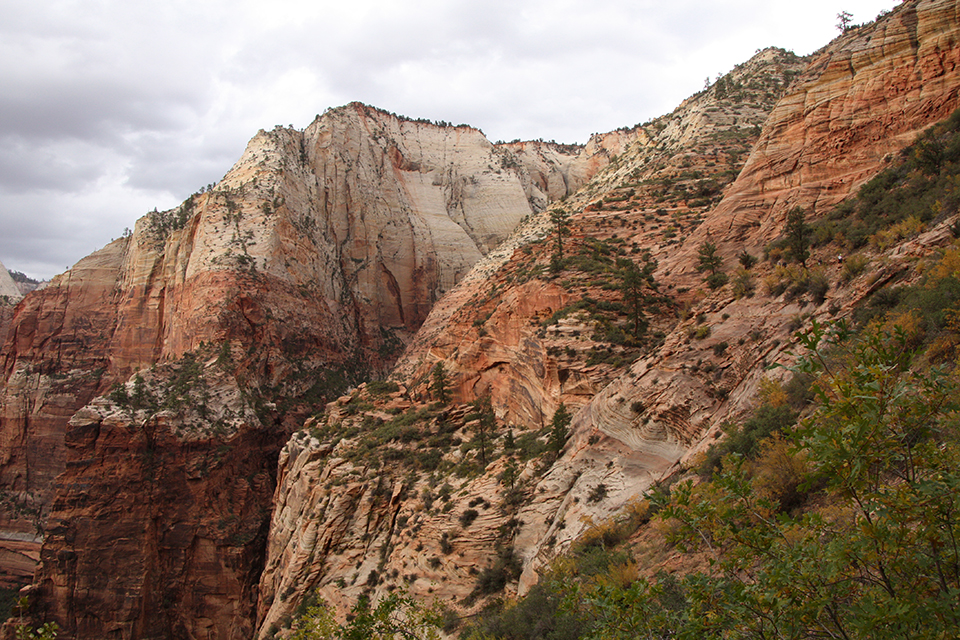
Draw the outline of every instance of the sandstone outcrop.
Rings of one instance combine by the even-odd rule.
[[[56,619],[64,637],[267,638],[285,627],[313,588],[342,613],[362,594],[381,595],[398,588],[467,612],[496,589],[524,591],[537,580],[537,571],[587,529],[601,524],[715,437],[720,422],[747,411],[769,363],[789,361],[793,331],[809,318],[838,317],[898,270],[875,259],[872,277],[842,283],[831,266],[825,299],[771,295],[758,284],[778,272],[767,262],[752,268],[755,296],[708,290],[695,270],[700,243],[716,242],[729,270],[743,248],[755,255],[781,233],[785,211],[801,205],[816,217],[851,193],[921,131],[959,106],[957,0],[910,0],[874,23],[851,31],[807,60],[776,49],[765,50],[665,116],[636,127],[594,137],[583,147],[541,142],[489,143],[477,129],[407,120],[357,103],[326,112],[304,130],[261,131],[220,184],[193,195],[177,210],[147,214],[132,233],[90,256],[18,305],[0,355],[0,568],[8,585],[30,579],[36,619]],[[624,260],[654,270],[641,287],[643,332],[623,289]],[[571,214],[564,264],[551,269],[550,207]],[[550,420],[561,402],[577,411],[563,450],[551,449]],[[388,386],[367,385],[330,403],[323,415],[303,420],[368,373],[386,374],[406,347]],[[929,251],[949,237],[945,221],[910,245],[913,254]],[[445,367],[451,402],[438,402],[431,378],[437,362]],[[497,420],[490,432],[484,407],[468,404],[489,395]]]
[[[771,113],[753,153],[725,199],[694,236],[673,258],[663,262],[663,269],[690,274],[699,242],[713,237],[724,254],[731,257],[743,248],[756,253],[781,233],[787,211],[798,206],[806,209],[808,218],[820,217],[856,190],[928,125],[948,117],[960,104],[960,28],[957,3],[940,0],[908,2],[874,22],[850,31],[814,55],[811,63]]]
[[[261,538],[238,545],[207,531],[221,475],[190,478],[191,507],[178,506],[175,488],[188,472],[178,466],[184,444],[148,419],[117,428],[112,417],[98,427],[86,423],[82,443],[71,438],[82,425],[67,426],[78,409],[150,369],[159,389],[179,384],[177,370],[162,367],[215,356],[231,365],[210,388],[209,410],[214,413],[229,389],[240,389],[249,406],[232,434],[212,430],[190,447],[193,464],[215,468],[225,448],[242,448],[244,459],[229,467],[257,477],[256,487],[231,493],[231,506],[267,525],[278,449],[314,406],[368,374],[386,370],[437,299],[527,216],[543,207],[549,198],[568,194],[608,161],[610,143],[599,137],[588,149],[541,142],[494,146],[477,129],[411,121],[356,103],[320,115],[306,130],[261,131],[220,183],[191,196],[177,209],[144,215],[130,236],[115,241],[27,297],[16,309],[0,357],[0,485],[0,573],[8,585],[31,580],[38,558],[43,560],[33,587],[37,611],[54,614],[66,636],[98,637],[115,623],[122,637],[141,637],[150,628],[208,638],[246,637],[253,620],[254,591],[264,548]],[[162,522],[184,533],[171,542],[148,528],[131,534],[136,520]],[[125,500],[132,515],[115,529],[91,529]],[[85,576],[94,562],[104,562],[124,574],[109,582]],[[213,586],[203,599],[188,595],[190,580]],[[169,587],[164,594],[143,582],[144,574]],[[123,480],[126,492],[120,499],[110,484]],[[138,545],[157,552],[137,555],[129,551]],[[173,486],[156,489],[155,473]],[[157,464],[138,464],[146,450]],[[231,615],[246,621],[223,625]],[[109,545],[112,535],[129,542]],[[122,614],[111,613],[122,600]]]
[[[764,278],[779,277],[769,262],[753,268],[754,296],[734,297],[729,286],[711,293],[695,270],[698,248],[706,239],[719,245],[729,271],[741,249],[758,256],[764,245],[781,234],[786,210],[805,206],[815,218],[852,192],[927,126],[957,109],[957,2],[906,2],[888,15],[846,34],[805,62],[769,49],[666,117],[652,123],[564,207],[572,214],[568,256],[641,258],[646,251],[657,263],[658,292],[676,303],[652,311],[649,341],[634,351],[603,342],[604,321],[627,329],[626,318],[600,313],[620,298],[618,290],[583,263],[574,262],[550,278],[547,268],[552,250],[548,217],[535,215],[437,304],[393,373],[413,401],[429,399],[432,368],[439,362],[449,374],[455,400],[463,403],[489,393],[501,422],[538,432],[561,400],[580,409],[563,455],[547,469],[526,469],[532,487],[513,516],[520,525],[510,532],[509,545],[522,557],[521,593],[536,581],[537,570],[588,528],[602,524],[683,460],[688,460],[719,434],[719,424],[750,410],[759,384],[772,362],[789,363],[794,331],[808,319],[840,317],[899,269],[877,265],[872,278],[842,284],[835,266],[823,270],[830,287],[824,301],[771,295],[758,287]],[[279,620],[279,585],[289,585],[288,599],[299,600],[298,581],[284,582],[286,568],[342,607],[335,580],[352,580],[347,564],[328,567],[313,559],[297,539],[323,540],[334,526],[312,492],[313,481],[291,471],[278,488],[276,531],[285,542],[270,547],[261,613],[263,622]],[[287,454],[286,470],[324,455],[323,438],[301,440]],[[502,473],[502,466],[493,466],[463,487],[464,494],[495,502],[499,489],[483,489],[483,481]],[[427,596],[449,601],[467,590],[461,579],[450,576]],[[735,96],[751,89],[772,99],[745,118]],[[471,533],[474,540],[494,540],[504,522],[495,518]],[[928,253],[950,237],[944,221],[922,243]],[[392,566],[393,545],[378,548],[383,566]],[[621,356],[636,359],[629,366],[609,367]],[[366,586],[377,594],[386,588],[375,581]],[[741,146],[716,149],[719,142],[738,142]],[[585,296],[595,302],[570,311]],[[394,513],[416,506],[410,497]]]
[[[593,429],[574,446],[578,452],[550,464],[544,449],[551,418],[560,401],[579,409],[623,374],[622,366],[642,353],[639,347],[610,346],[597,332],[597,322],[585,313],[557,314],[589,295],[608,306],[620,304],[619,288],[602,288],[595,274],[562,273],[553,279],[545,277],[552,245],[541,240],[548,226],[543,215],[529,217],[500,248],[486,256],[457,287],[440,299],[392,374],[404,390],[381,406],[352,414],[347,409],[365,407],[366,395],[348,397],[330,407],[324,420],[291,440],[281,456],[276,502],[258,613],[259,637],[267,638],[288,623],[297,606],[314,589],[342,612],[363,592],[380,594],[399,587],[425,600],[437,599],[462,612],[482,579],[504,569],[507,552],[543,560],[567,545],[590,518],[606,515],[605,502],[589,499],[604,482],[613,496],[647,483],[684,453],[685,445],[675,441],[636,447],[638,436],[622,442]],[[615,152],[606,168],[567,203],[575,211],[567,251],[613,266],[619,245],[605,243],[623,230],[621,222],[641,202],[649,202],[651,215],[692,225],[703,208],[695,184],[710,182],[709,204],[746,158],[750,144],[790,72],[801,69],[804,61],[779,50],[765,51],[734,75],[746,88],[740,99],[718,100],[713,93],[695,97],[659,122],[593,139]],[[479,472],[474,465],[476,431],[462,409],[441,417],[430,413],[432,369],[440,361],[446,369],[453,402],[465,403],[489,394],[500,425],[491,445],[498,458]],[[394,410],[411,419],[412,450],[401,442],[374,448],[378,432],[388,432]],[[670,305],[663,302],[664,316],[654,321],[650,333],[670,331],[675,323]],[[657,201],[664,177],[683,188]],[[513,462],[501,456],[509,448],[507,432],[520,444]],[[446,475],[431,475],[418,460],[427,457]],[[478,518],[465,527],[458,517],[473,508]],[[444,504],[437,499],[442,484],[449,484]],[[398,461],[379,467],[379,456]],[[658,236],[659,223],[646,230]],[[677,243],[663,238],[665,250]],[[617,408],[630,413],[631,402]]]
[[[5,298],[10,302],[15,302],[23,297],[16,283],[12,278],[6,268],[0,262],[0,299]]]

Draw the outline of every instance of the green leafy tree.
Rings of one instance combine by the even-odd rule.
[[[57,624],[52,622],[47,622],[38,627],[31,629],[27,626],[22,624],[15,627],[15,635],[18,640],[56,640],[59,628]]]
[[[560,209],[551,209],[549,212],[550,221],[553,227],[553,233],[555,237],[555,250],[551,260],[551,270],[555,272],[560,271],[563,267],[563,250],[564,238],[570,234],[569,221],[570,215],[567,211]]]
[[[442,615],[434,608],[425,608],[406,595],[393,593],[379,601],[375,607],[371,605],[369,598],[362,595],[352,610],[347,623],[338,625],[329,606],[321,599],[306,608],[306,612],[296,620],[291,640],[439,640],[442,626]]]
[[[448,382],[444,366],[442,362],[437,362],[432,371],[432,378],[431,389],[436,400],[441,403],[446,404],[449,400]]]
[[[805,215],[804,210],[800,207],[795,207],[787,213],[786,224],[785,231],[788,249],[793,260],[799,263],[806,269],[806,260],[810,257],[809,249],[811,229],[805,222]]]
[[[831,508],[801,513],[785,512],[743,458],[731,456],[713,483],[677,483],[658,517],[670,518],[680,548],[699,547],[714,558],[711,572],[688,575],[678,586],[674,608],[664,607],[665,582],[638,580],[628,587],[588,586],[572,596],[585,603],[600,622],[590,638],[843,638],[848,640],[882,638],[941,639],[960,637],[960,447],[957,434],[958,380],[935,368],[924,372],[914,363],[905,331],[873,331],[851,344],[842,324],[832,335],[816,322],[801,342],[813,355],[798,368],[799,373],[818,372],[816,411],[789,435],[793,456],[806,455],[811,469],[808,484],[822,486],[831,500]],[[848,363],[832,371],[827,362]],[[824,356],[826,346],[832,346],[832,358]]]

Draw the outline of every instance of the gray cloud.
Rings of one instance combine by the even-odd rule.
[[[326,108],[358,100],[405,115],[473,124],[493,139],[541,138],[583,142],[592,133],[631,125],[668,111],[703,85],[704,76],[722,73],[763,47],[776,44],[805,54],[833,37],[837,6],[826,0],[809,0],[802,13],[787,1],[625,0],[419,0],[414,2],[270,0],[132,2],[115,0],[82,3],[54,0],[40,4],[2,0],[4,21],[0,21],[0,195],[0,259],[10,268],[47,278],[109,241],[152,207],[170,208],[198,188],[223,176],[258,129],[290,124],[303,127]],[[859,21],[893,5],[890,0],[858,0],[845,3]]]

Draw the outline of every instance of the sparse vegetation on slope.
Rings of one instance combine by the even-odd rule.
[[[461,636],[465,638],[872,638],[879,637],[954,638],[960,631],[960,549],[953,543],[960,535],[960,433],[957,429],[960,389],[956,368],[960,338],[960,241],[956,240],[907,269],[893,269],[853,314],[854,320],[825,326],[812,319],[797,337],[802,357],[785,385],[765,378],[752,415],[723,427],[726,436],[707,449],[690,469],[680,472],[650,492],[643,506],[589,529],[565,556],[558,558],[525,600],[491,610]],[[603,562],[596,574],[584,569],[584,550],[599,545]],[[865,262],[840,269],[840,282],[851,283],[867,271]],[[790,268],[809,277],[819,270],[803,268],[803,248],[796,242],[792,256],[800,264]],[[875,228],[877,234],[899,223],[891,219]],[[906,165],[917,152],[911,148],[902,157]],[[937,176],[927,175],[928,184],[937,184]]]

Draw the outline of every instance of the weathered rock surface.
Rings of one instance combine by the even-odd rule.
[[[229,468],[259,478],[255,485],[230,494],[231,505],[266,527],[278,449],[313,406],[339,385],[390,365],[437,299],[548,198],[568,194],[608,161],[609,150],[600,137],[587,149],[542,143],[496,147],[475,129],[410,121],[356,103],[323,114],[303,132],[278,128],[255,136],[238,162],[218,185],[195,194],[175,210],[151,213],[138,221],[132,236],[115,241],[27,297],[16,309],[0,354],[0,487],[0,574],[8,585],[27,581],[42,558],[34,587],[37,609],[55,616],[65,637],[99,637],[111,629],[123,637],[145,637],[146,631],[211,638],[247,637],[254,619],[254,592],[262,560],[263,540],[234,544],[207,531],[223,476],[189,478],[189,505],[179,505],[177,488],[184,479],[183,446],[147,418],[122,428],[82,426],[90,438],[74,443],[68,423],[78,410],[119,383],[160,364],[219,353],[231,366],[211,387],[210,411],[214,412],[228,388],[242,389],[247,409],[233,436],[215,433],[201,445],[191,445],[195,464],[216,467],[223,447],[243,449],[243,457]],[[153,385],[170,390],[181,382],[176,371],[161,369]],[[87,574],[98,561],[119,572],[111,581]],[[114,530],[106,526],[122,501],[128,516]],[[190,596],[190,581],[203,583],[210,596]],[[157,460],[149,466],[137,463],[145,450]],[[166,539],[164,526],[188,533]],[[136,522],[154,523],[133,536]]]
[[[590,322],[569,331],[545,335],[540,325],[556,312],[586,295],[586,288],[560,284],[567,276],[546,283],[540,278],[527,284],[518,284],[542,273],[554,246],[547,217],[541,214],[525,224],[494,254],[481,261],[456,289],[440,300],[397,366],[395,374],[407,380],[427,381],[430,368],[443,360],[464,402],[489,392],[505,419],[531,425],[548,420],[559,402],[581,407],[610,380],[601,374],[591,383],[582,363],[569,369],[562,358],[547,352],[552,348],[576,348],[581,354],[589,350],[594,327]],[[786,52],[770,48],[728,74],[729,95],[715,88],[686,100],[675,112],[634,130],[632,144],[621,144],[616,162],[600,172],[588,186],[565,203],[571,214],[568,254],[589,250],[589,239],[625,238],[623,247],[649,251],[656,260],[665,261],[680,248],[686,234],[695,231],[709,207],[719,201],[723,184],[730,183],[743,163],[777,97],[792,76],[805,67],[805,62]],[[675,321],[669,320],[657,329],[669,330]],[[590,278],[577,280],[576,284],[589,286]],[[618,292],[606,296],[619,302]]]
[[[475,442],[474,427],[457,424],[457,417],[416,421],[419,445],[409,450],[397,444],[396,463],[380,467],[375,459],[389,454],[365,444],[379,421],[392,419],[388,406],[353,417],[343,409],[363,402],[354,400],[329,408],[323,428],[296,436],[282,453],[275,509],[258,613],[260,638],[265,638],[288,622],[297,605],[313,588],[342,611],[366,590],[378,594],[401,587],[421,598],[457,606],[474,591],[480,573],[490,568],[503,549],[513,549],[533,567],[567,545],[585,525],[583,520],[608,514],[604,502],[589,500],[598,485],[606,482],[612,495],[647,485],[659,470],[670,466],[685,450],[684,442],[650,440],[637,448],[638,436],[625,440],[591,429],[573,446],[577,450],[544,470],[542,459],[519,456],[512,484],[499,479],[508,464],[503,457],[488,465],[485,473],[464,472],[460,478],[451,471],[476,453],[441,445],[443,424],[454,423],[458,442]],[[502,453],[508,424],[526,449],[544,446],[544,431],[560,401],[575,409],[585,405],[622,374],[622,365],[589,361],[605,343],[594,336],[598,323],[577,313],[550,324],[550,317],[588,293],[608,303],[620,302],[619,290],[605,291],[572,274],[576,286],[541,277],[553,246],[538,242],[546,230],[545,216],[532,216],[503,245],[483,259],[457,287],[440,299],[392,375],[405,388],[403,414],[427,410],[432,369],[438,361],[445,365],[453,401],[464,403],[489,393],[501,425],[493,447]],[[735,77],[757,85],[738,100],[719,101],[711,94],[692,99],[661,122],[595,139],[617,154],[585,189],[568,200],[571,208],[590,206],[588,213],[575,212],[567,251],[589,250],[589,239],[606,239],[621,231],[620,224],[604,226],[631,208],[619,201],[606,212],[602,200],[628,180],[652,210],[667,206],[677,215],[697,216],[681,195],[657,202],[651,191],[664,175],[684,185],[726,174],[731,181],[730,158],[741,165],[758,126],[774,103],[773,96],[750,107],[759,96],[785,84],[785,74],[804,64],[794,56],[771,49],[750,63]],[[420,455],[436,455],[451,487],[449,507],[433,505],[439,489],[418,463]],[[480,515],[465,528],[458,516],[473,507]],[[677,320],[663,317],[654,323],[657,330],[669,331]],[[355,430],[361,431],[333,447],[326,439]],[[363,464],[352,456],[356,449],[368,451]],[[697,170],[704,171],[699,177],[678,177]],[[724,134],[730,137],[728,144],[715,144]],[[631,412],[630,401],[616,409]],[[709,144],[709,154],[697,149]]]
[[[667,115],[643,126],[595,137],[583,148],[536,142],[491,145],[478,130],[410,121],[356,103],[328,112],[304,130],[260,132],[221,183],[168,212],[153,212],[139,221],[133,235],[105,247],[18,304],[0,355],[0,567],[8,584],[34,577],[36,619],[55,618],[66,637],[269,638],[313,587],[343,611],[361,594],[405,588],[418,597],[462,603],[497,562],[521,593],[536,581],[537,570],[590,526],[602,522],[714,436],[721,421],[748,409],[767,364],[784,360],[800,313],[819,318],[844,313],[893,271],[841,285],[834,270],[825,271],[832,288],[823,304],[766,294],[735,299],[728,288],[708,293],[695,272],[697,246],[709,238],[728,260],[744,248],[754,253],[781,232],[785,211],[798,204],[818,216],[851,192],[926,127],[959,106],[957,0],[911,0],[871,25],[849,32],[807,61],[777,50],[764,51]],[[648,286],[650,328],[633,336],[614,272],[618,260],[657,260],[656,288]],[[337,401],[279,451],[291,432],[336,388],[333,378],[387,370],[409,342],[394,378],[401,389],[378,399],[366,390]],[[545,208],[563,196],[573,229],[566,251],[575,259],[553,276],[546,270],[553,250]],[[548,422],[561,401],[578,410],[571,439],[556,460],[545,453]],[[479,419],[465,403],[489,393],[500,424],[486,461],[478,462]],[[453,405],[431,410],[431,370],[440,361],[448,372]],[[949,236],[942,225],[911,245],[911,255],[927,251]],[[524,572],[517,582],[509,550],[518,555]],[[754,268],[755,281],[774,273],[768,263]],[[507,424],[517,441],[508,457]]]
[[[815,55],[810,65],[771,50],[734,70],[722,82],[650,125],[566,205],[571,217],[570,251],[621,250],[636,260],[646,249],[659,264],[656,274],[660,292],[677,304],[661,306],[650,330],[665,334],[634,353],[635,362],[619,371],[603,364],[586,367],[585,356],[596,353],[602,321],[575,311],[553,325],[543,320],[586,295],[610,304],[617,296],[577,265],[544,278],[553,246],[540,240],[550,231],[545,214],[528,220],[501,249],[486,256],[460,284],[439,301],[393,373],[414,402],[429,400],[430,370],[440,361],[450,375],[455,401],[465,402],[489,392],[500,419],[520,430],[541,428],[561,400],[580,408],[563,455],[547,469],[523,469],[530,483],[511,517],[507,543],[523,558],[520,592],[536,582],[537,570],[588,528],[611,517],[682,460],[691,458],[717,434],[719,423],[749,410],[770,362],[789,362],[793,331],[808,317],[825,319],[848,313],[852,306],[900,270],[898,266],[876,266],[875,276],[841,284],[835,265],[823,270],[831,288],[822,304],[807,298],[788,300],[757,289],[754,296],[735,299],[728,288],[709,293],[695,270],[698,245],[708,239],[720,246],[730,270],[733,256],[745,248],[754,254],[782,232],[785,211],[799,205],[820,216],[883,167],[883,157],[898,152],[922,130],[959,107],[955,59],[959,52],[957,1],[906,2],[888,15],[845,35]],[[360,591],[368,568],[393,567],[401,571],[410,543],[382,543],[351,562],[323,563],[325,547],[312,542],[333,537],[386,535],[391,517],[408,511],[422,517],[424,554],[436,554],[429,544],[447,525],[409,493],[392,493],[389,510],[327,509],[315,475],[294,470],[338,458],[320,438],[303,437],[287,449],[260,608],[261,636],[294,608],[280,600],[298,602],[313,585],[342,609]],[[504,487],[489,483],[503,471],[503,459],[460,486],[463,495],[503,504]],[[452,602],[470,589],[469,580],[454,569],[425,596]],[[491,517],[470,526],[471,554],[483,540],[492,549],[506,521]],[[751,88],[758,94],[784,92],[779,102],[744,114],[731,96]],[[943,222],[913,250],[929,253],[950,237]],[[754,283],[775,275],[773,264],[753,268]],[[376,578],[365,586],[376,594],[389,588]],[[419,487],[425,476],[411,474],[405,488]],[[734,183],[720,170],[744,168]],[[745,146],[715,150],[720,141],[736,141]],[[349,555],[349,548],[338,547],[335,556]],[[783,90],[790,75],[806,69]]]
[[[852,193],[884,166],[884,161],[908,144],[927,126],[945,118],[960,105],[960,29],[955,2],[940,0],[906,2],[875,22],[850,31],[814,55],[812,63],[773,110],[753,153],[725,199],[672,260],[663,260],[662,269],[690,274],[695,263],[696,246],[706,238],[713,238],[725,255],[732,256],[744,248],[755,253],[781,233],[787,211],[799,205],[813,218],[823,214]]]

